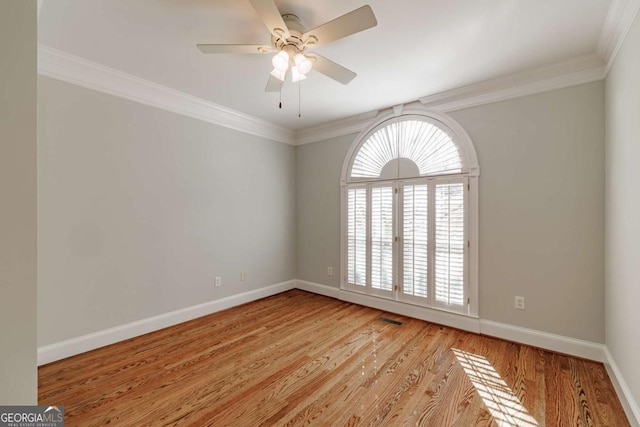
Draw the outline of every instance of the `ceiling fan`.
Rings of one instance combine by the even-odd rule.
[[[308,53],[307,49],[311,49],[359,32],[377,25],[377,21],[370,6],[366,5],[308,31],[302,26],[298,17],[292,14],[281,14],[273,0],[249,0],[255,10],[272,35],[270,45],[218,44],[198,44],[197,46],[203,53],[222,54],[232,53],[245,54],[263,54],[277,52],[272,59],[273,67],[265,91],[270,92],[278,92],[290,68],[292,81],[296,82],[305,79],[307,74],[312,68],[321,73],[345,85],[356,77],[356,73],[316,53]]]

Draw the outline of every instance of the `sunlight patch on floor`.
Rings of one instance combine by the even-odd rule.
[[[535,419],[530,415],[517,397],[489,362],[486,358],[456,349],[452,349],[453,352],[487,408],[500,427],[534,427],[539,425]]]

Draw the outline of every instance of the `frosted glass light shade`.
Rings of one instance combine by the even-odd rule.
[[[291,68],[292,74],[292,82],[297,82],[306,79],[306,75],[302,73],[300,73],[298,66],[294,66]]]
[[[298,72],[305,75],[312,70],[312,62],[303,55],[304,54],[298,53],[300,54],[295,55],[294,60],[295,63],[298,68]]]
[[[275,68],[270,73],[271,75],[279,80],[284,82],[286,74],[286,71],[282,71]]]
[[[272,64],[276,70],[284,72],[288,69],[289,63],[289,57],[287,53],[283,51],[280,51],[279,53],[275,55],[272,59]]]

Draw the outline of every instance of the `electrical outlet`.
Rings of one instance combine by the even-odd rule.
[[[333,268],[331,267],[327,267],[327,274],[328,276],[332,276],[333,274]]]
[[[247,273],[245,272],[241,272],[240,275],[240,280],[242,281],[246,281],[247,279]]]
[[[222,280],[220,276],[216,276],[215,279],[215,287],[220,287],[222,283]]]
[[[524,310],[525,310],[525,297],[520,296],[516,296],[515,299],[515,309]]]

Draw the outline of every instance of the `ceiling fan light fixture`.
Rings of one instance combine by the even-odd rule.
[[[311,71],[313,63],[301,53],[297,53],[294,58],[294,62],[296,65],[299,73],[305,75]]]
[[[292,82],[298,82],[307,78],[305,74],[300,72],[298,66],[293,65],[291,69],[292,73]]]
[[[284,51],[280,51],[279,53],[275,55],[272,59],[272,66],[273,64],[275,70],[282,71],[283,73],[286,72],[289,66],[289,55]]]
[[[270,74],[277,79],[283,82],[285,81],[286,74],[286,70],[284,71],[279,70],[276,68],[274,68],[271,72]]]

